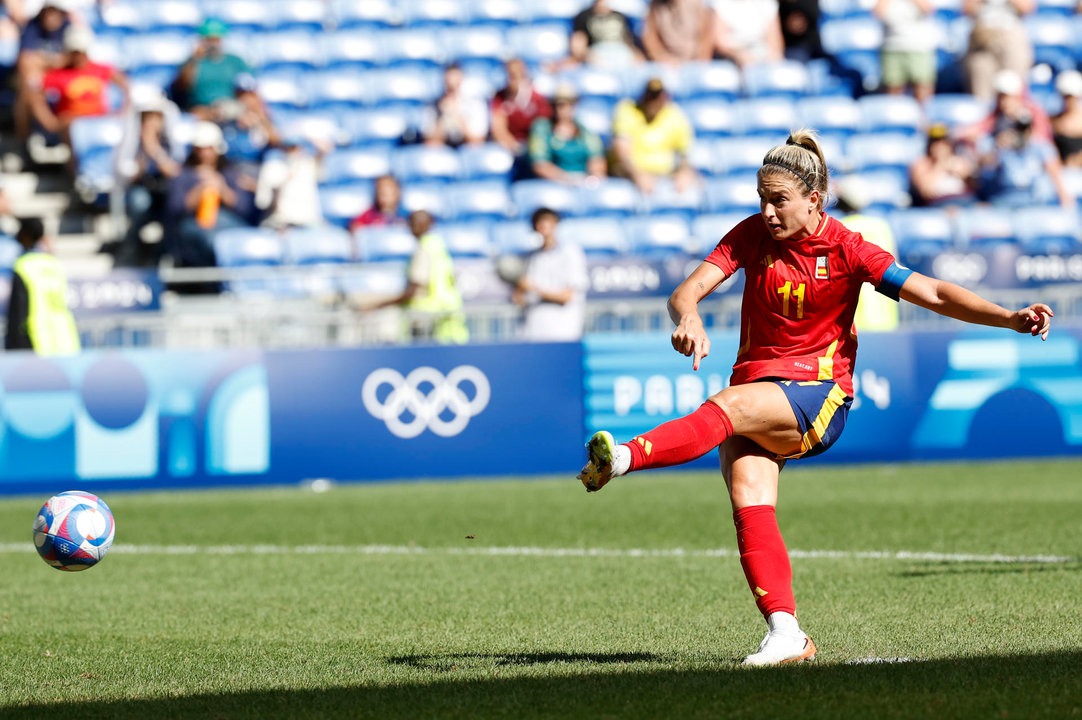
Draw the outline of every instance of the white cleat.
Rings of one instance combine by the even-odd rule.
[[[758,651],[746,657],[741,664],[751,666],[771,666],[808,660],[814,660],[817,649],[812,639],[801,631],[796,634],[780,630],[770,630],[760,645]]]
[[[597,492],[614,477],[613,466],[616,444],[612,434],[606,431],[598,431],[591,438],[587,445],[588,453],[588,461],[577,476],[581,481],[588,492]]]

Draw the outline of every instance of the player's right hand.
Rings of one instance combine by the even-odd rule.
[[[710,341],[702,325],[701,318],[683,318],[672,334],[672,344],[675,350],[686,356],[693,358],[693,370],[698,370],[702,359],[709,355],[710,347]]]

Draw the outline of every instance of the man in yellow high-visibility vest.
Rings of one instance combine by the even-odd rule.
[[[67,304],[68,282],[57,259],[38,247],[44,236],[43,223],[35,217],[21,220],[17,238],[24,252],[15,263],[8,309],[5,348],[9,350],[30,349],[43,356],[78,354],[81,346],[75,323]]]

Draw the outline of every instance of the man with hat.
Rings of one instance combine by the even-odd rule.
[[[212,119],[213,111],[212,106],[216,101],[234,97],[238,75],[251,72],[244,60],[237,56],[224,52],[223,37],[228,33],[228,26],[218,18],[208,18],[201,26],[199,32],[201,38],[189,60],[181,67],[173,86],[174,97],[183,108],[205,119]]]
[[[671,101],[660,78],[652,78],[648,83],[638,101],[624,100],[616,107],[613,124],[613,147],[617,173],[631,179],[643,194],[653,194],[660,178],[671,178],[677,192],[682,193],[691,187],[695,180],[695,173],[687,160],[687,153],[694,139],[692,127],[684,114],[676,104]]]

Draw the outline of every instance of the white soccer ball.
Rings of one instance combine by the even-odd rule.
[[[115,534],[115,523],[113,515],[107,504],[97,496],[84,491],[67,491],[50,498],[39,511],[34,521],[33,536],[35,546],[40,556],[49,564],[58,569],[68,571],[81,571],[96,564],[103,558],[113,543]]]

